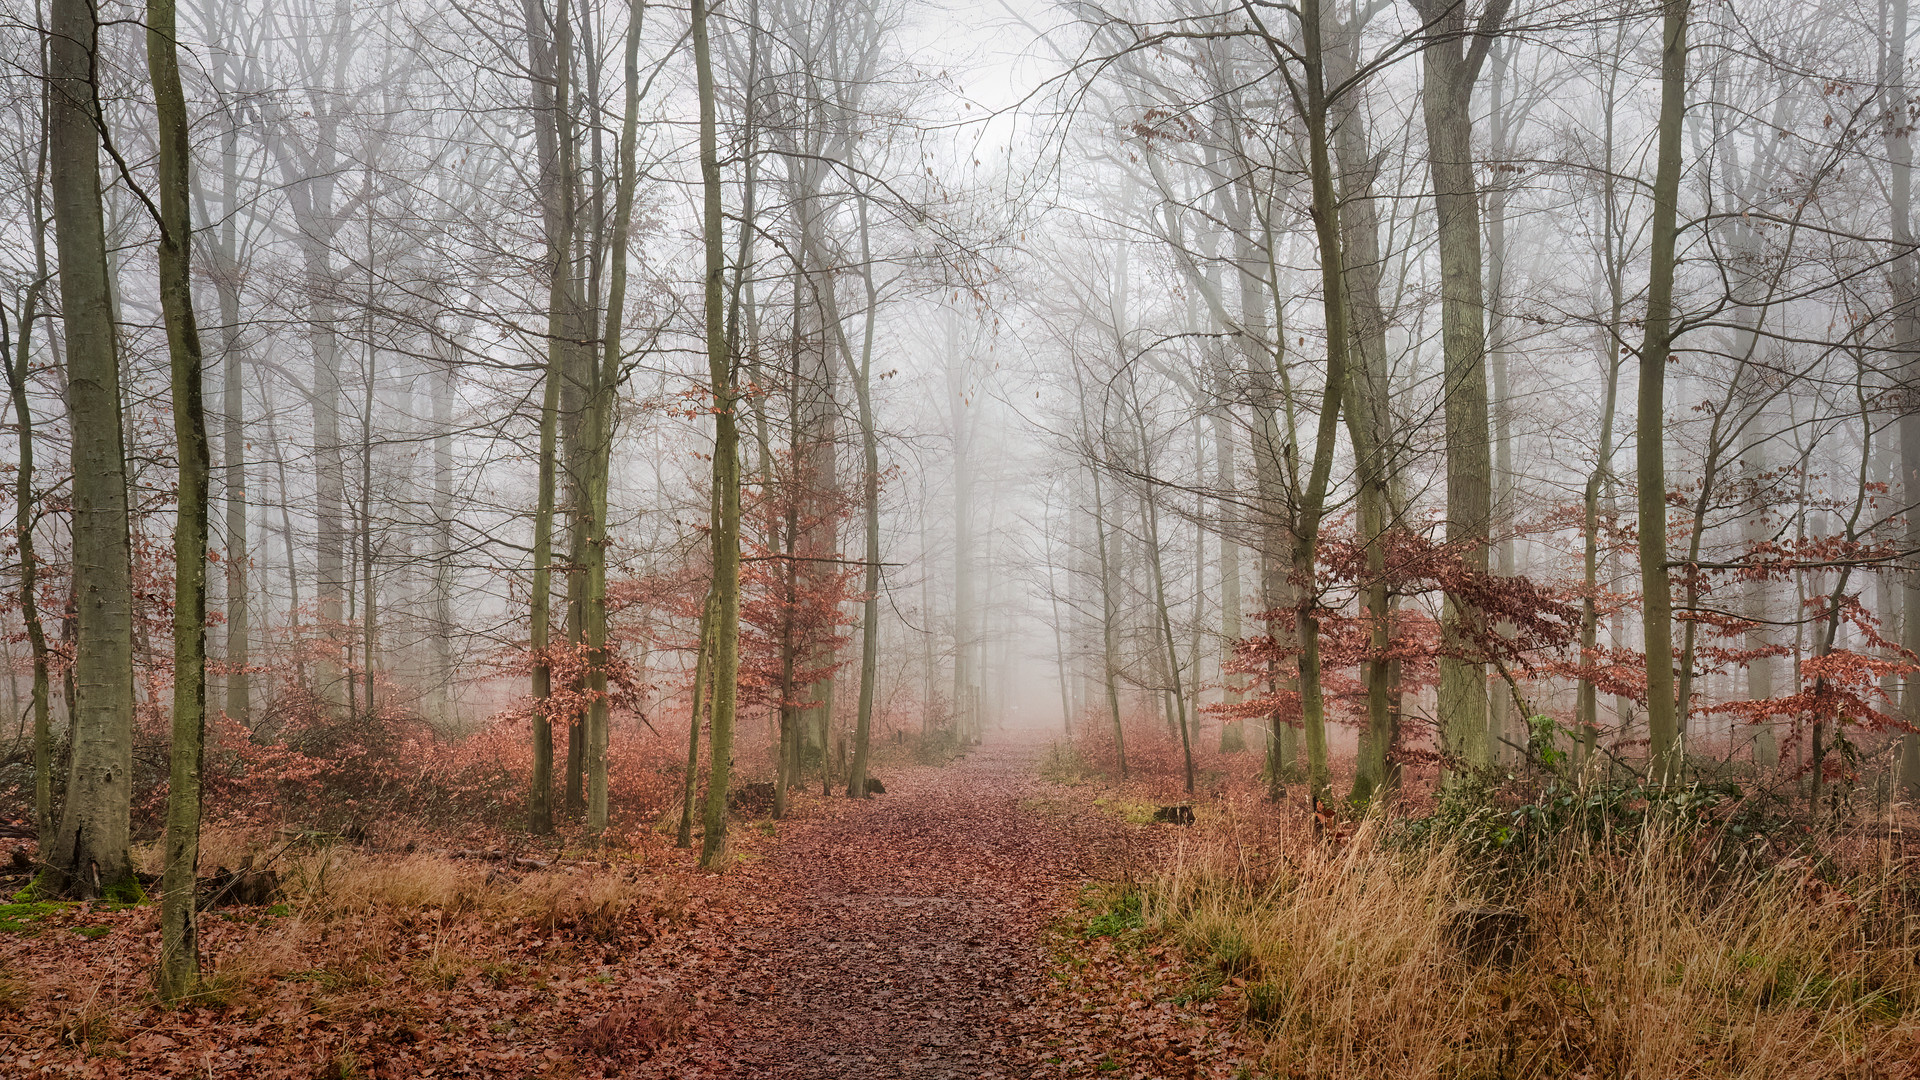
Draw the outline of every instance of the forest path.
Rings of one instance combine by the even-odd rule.
[[[1040,799],[1055,789],[1036,776],[1044,743],[1003,741],[979,748],[966,761],[943,768],[894,769],[883,774],[889,792],[864,802],[835,801],[830,814],[780,825],[780,839],[765,860],[731,869],[741,901],[730,946],[715,970],[698,973],[724,1022],[697,1026],[689,1041],[655,1060],[680,1076],[747,1076],[797,1080],[967,1080],[1050,1075],[1041,1041],[1063,1023],[1040,1006],[1049,963],[1045,927],[1069,909],[1087,881],[1119,877],[1138,864],[1145,836],[1108,814],[1049,811]]]

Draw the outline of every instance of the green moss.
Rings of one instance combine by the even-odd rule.
[[[103,891],[102,898],[106,903],[106,910],[117,911],[148,902],[149,898],[136,877],[130,875],[120,881],[108,885]],[[42,897],[50,899],[60,896],[60,892],[49,881],[50,871],[42,870],[28,885],[12,894],[10,901],[15,904],[30,904]]]
[[[51,901],[28,901],[0,905],[0,932],[35,933],[40,929],[33,924],[44,917],[77,905],[71,902]]]
[[[106,925],[84,925],[70,928],[75,932],[91,940],[96,940],[112,933],[113,927]]]
[[[111,903],[126,905],[137,905],[148,901],[148,897],[137,878],[130,875],[106,886],[102,893],[103,898]]]

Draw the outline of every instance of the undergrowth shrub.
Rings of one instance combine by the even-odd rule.
[[[952,727],[932,727],[925,731],[907,735],[913,762],[919,765],[937,766],[948,764],[965,755],[970,748]]]

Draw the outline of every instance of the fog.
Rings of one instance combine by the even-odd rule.
[[[1362,797],[1412,766],[1483,767],[1553,747],[1661,768],[1691,759],[1812,768],[1844,745],[1848,770],[1920,783],[1912,657],[1920,635],[1909,478],[1920,469],[1920,419],[1908,389],[1920,321],[1911,220],[1913,103],[1905,0],[1711,5],[1541,2],[928,4],[898,0],[725,0],[706,13],[711,121],[703,130],[695,7],[579,0],[447,4],[190,0],[178,9],[191,288],[208,459],[207,711],[230,737],[332,753],[365,724],[455,743],[514,725],[537,791],[604,822],[607,757],[739,724],[734,768],[792,779],[889,736],[977,741],[1016,731],[1117,745],[1132,737],[1238,750],[1326,791],[1336,762]],[[8,772],[22,802],[86,725],[89,663],[123,681],[78,610],[100,583],[76,508],[121,490],[131,593],[123,616],[132,672],[129,746],[162,748],[175,673],[185,394],[162,272],[165,145],[140,9],[106,1],[75,69],[47,28],[74,5],[9,3],[0,39],[0,298],[9,368]],[[87,237],[62,179],[92,160],[100,177],[103,322],[72,272]],[[732,679],[724,693],[695,679],[703,654]],[[50,686],[35,723],[35,662]],[[730,592],[712,572],[740,559]]]

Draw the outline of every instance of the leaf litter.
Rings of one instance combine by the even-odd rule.
[[[732,862],[724,874],[696,873],[691,856],[650,835],[632,838],[597,864],[514,882],[494,869],[463,867],[471,886],[419,906],[395,905],[330,917],[212,912],[203,918],[202,947],[212,970],[203,1002],[161,1010],[148,989],[158,934],[152,905],[115,911],[87,904],[48,912],[26,933],[0,934],[0,1076],[126,1078],[204,1075],[272,1078],[619,1077],[924,1080],[1089,1076],[1188,1078],[1234,1077],[1247,1057],[1231,1018],[1191,993],[1191,970],[1177,955],[1139,935],[1088,933],[1088,883],[1132,880],[1159,864],[1170,832],[1100,811],[1091,791],[1048,783],[1035,775],[1039,746],[987,746],[957,765],[890,771],[887,794],[863,801],[804,797],[770,835],[740,824],[731,829]]]

